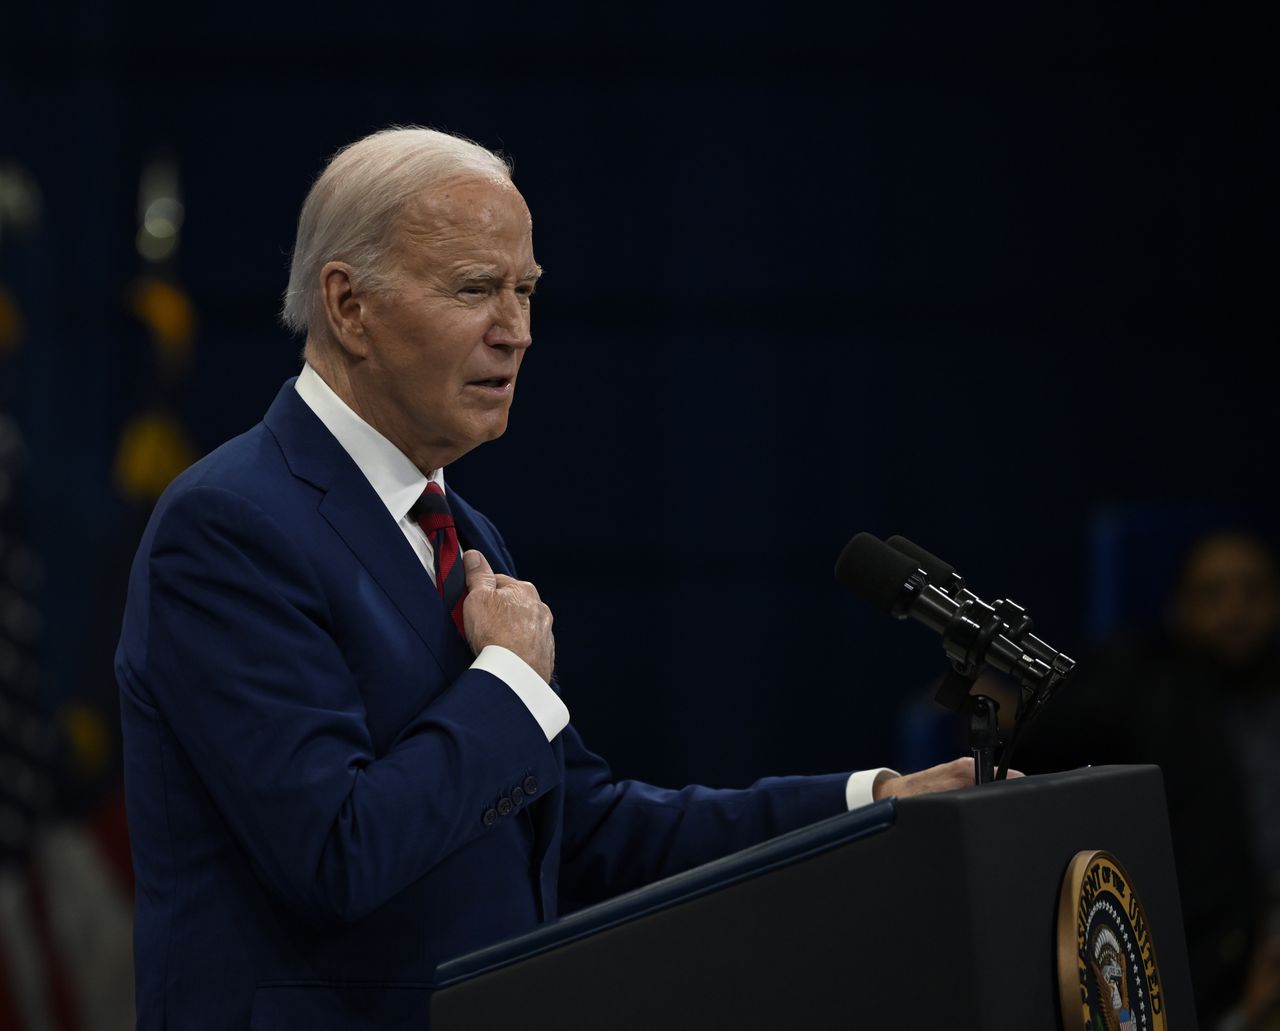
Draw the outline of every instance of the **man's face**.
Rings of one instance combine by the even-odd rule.
[[[539,271],[533,256],[530,213],[519,193],[509,182],[473,178],[436,188],[409,206],[402,218],[394,248],[389,288],[364,295],[362,316],[367,352],[351,379],[362,414],[424,470],[444,465],[505,431],[517,375],[525,351],[530,344],[530,299]]]
[[[1229,667],[1243,667],[1257,659],[1271,643],[1280,624],[1280,590],[1269,557],[1246,537],[1223,536],[1210,539],[1197,548],[1188,563],[1176,607],[1176,625],[1184,639],[1209,653]]]

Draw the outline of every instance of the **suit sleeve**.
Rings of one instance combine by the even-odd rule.
[[[145,572],[150,590],[142,668],[122,654],[120,673],[126,690],[149,695],[262,879],[285,902],[320,919],[354,920],[375,909],[460,847],[488,831],[483,817],[498,791],[532,772],[549,789],[560,783],[560,767],[541,728],[517,696],[493,674],[470,669],[413,718],[385,754],[376,757],[357,684],[340,651],[315,571],[287,532],[251,502],[221,488],[195,487],[178,496],[159,517]]]
[[[674,791],[631,780],[616,780],[606,761],[586,748],[572,723],[560,736],[564,750],[564,821],[559,892],[566,909],[591,904],[751,846],[769,838],[848,811],[846,794],[849,772],[825,776],[765,778],[742,790],[722,790],[693,785]],[[512,575],[516,575],[514,560],[495,526],[481,515],[496,539]]]
[[[615,780],[606,762],[589,751],[571,724],[562,735],[565,755],[565,812],[560,893],[568,909],[594,903],[847,810],[845,795],[848,773],[826,776],[765,778],[740,791],[693,786],[673,791],[631,780]]]

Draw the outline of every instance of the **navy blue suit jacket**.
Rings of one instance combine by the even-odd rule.
[[[127,798],[137,886],[135,943],[139,1027],[183,1029],[423,1027],[432,972],[440,960],[523,931],[555,916],[562,896],[578,904],[599,900],[843,810],[845,776],[767,779],[744,791],[664,790],[615,778],[571,726],[550,743],[518,697],[496,677],[478,670],[413,550],[357,466],[295,392],[289,380],[261,424],[213,452],[174,482],[156,507],[135,559],[117,662],[123,720]],[[463,544],[483,551],[495,570],[515,574],[513,561],[495,527],[453,491],[449,497]]]

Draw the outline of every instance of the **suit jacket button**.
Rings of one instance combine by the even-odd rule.
[[[498,818],[498,813],[496,809],[490,808],[483,813],[482,822],[485,827],[490,827],[494,825]]]
[[[522,787],[525,795],[532,796],[538,791],[539,785],[537,779],[531,775],[524,779]]]
[[[512,801],[516,806],[520,805],[524,798],[524,792],[521,786],[516,786],[511,790],[510,796]]]
[[[505,817],[511,813],[514,807],[512,799],[508,797],[504,796],[497,803],[497,814]]]

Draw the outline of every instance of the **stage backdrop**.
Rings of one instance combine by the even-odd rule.
[[[0,30],[0,158],[20,163],[41,186],[39,227],[0,238],[0,279],[22,303],[28,329],[10,400],[34,454],[24,500],[48,563],[46,667],[53,696],[110,690],[119,578],[140,526],[112,476],[122,427],[151,406],[173,413],[198,453],[251,426],[298,363],[299,344],[274,322],[299,204],[329,153],[363,133],[397,122],[453,129],[513,155],[546,274],[508,436],[448,469],[450,483],[493,517],[555,613],[561,684],[584,737],[628,776],[733,785],[770,772],[826,770],[893,761],[894,713],[942,667],[940,649],[922,628],[891,624],[832,584],[833,558],[853,532],[904,533],[956,563],[981,593],[1020,600],[1059,648],[1085,650],[1091,523],[1102,506],[1218,498],[1265,510],[1274,498],[1275,386],[1267,359],[1274,335],[1274,161],[1262,144],[1273,70],[1261,70],[1259,33],[1187,3],[1124,13],[1018,5],[979,16],[942,2],[838,10],[827,5],[368,5],[333,16],[261,5],[194,9],[97,1],[56,10],[15,5]],[[138,276],[159,271],[182,289],[194,313],[186,354],[166,373],[129,297]],[[176,168],[183,213],[178,250],[153,269],[138,254],[140,178],[155,167]]]

